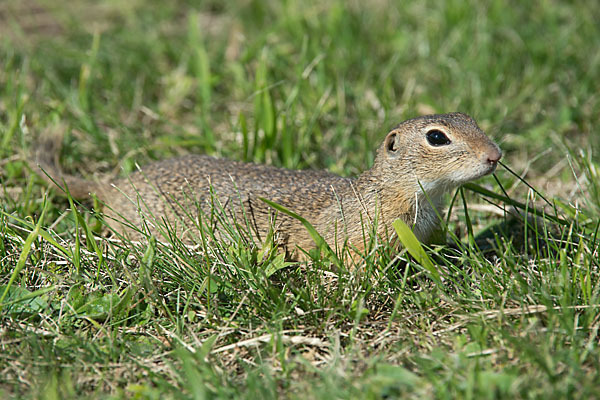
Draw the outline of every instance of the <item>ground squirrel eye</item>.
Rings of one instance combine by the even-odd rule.
[[[446,135],[442,131],[435,129],[427,132],[426,136],[429,143],[431,145],[436,147],[450,144],[451,142]]]

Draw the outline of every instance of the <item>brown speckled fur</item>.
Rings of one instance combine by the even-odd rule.
[[[211,213],[211,188],[231,218],[245,226],[247,220],[255,239],[263,240],[272,224],[274,212],[258,197],[264,197],[282,205],[307,219],[332,247],[346,239],[359,249],[363,249],[363,234],[377,216],[378,234],[383,236],[393,231],[390,224],[398,217],[411,226],[419,239],[426,242],[439,222],[436,211],[440,209],[443,194],[454,187],[493,172],[501,155],[499,147],[483,133],[472,118],[462,113],[424,116],[405,121],[389,132],[377,152],[373,167],[356,178],[345,178],[323,171],[297,171],[195,155],[171,159],[151,164],[127,178],[107,184],[92,183],[60,173],[46,146],[47,155],[38,153],[38,164],[59,182],[64,181],[74,197],[82,197],[94,191],[105,204],[109,223],[117,230],[134,238],[139,238],[132,230],[116,221],[126,220],[139,227],[142,223],[142,214],[147,227],[156,235],[166,220],[185,241],[192,241],[196,234],[196,224],[189,219],[198,219],[198,205],[206,216]],[[314,246],[313,240],[299,221],[279,213],[275,226],[282,245],[292,259],[298,257],[297,247],[308,249]],[[442,146],[431,146],[425,134],[432,129],[442,130],[452,143]]]

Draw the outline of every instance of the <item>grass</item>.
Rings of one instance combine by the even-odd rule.
[[[285,1],[206,2],[145,0],[118,2],[24,0],[0,4],[0,206],[0,396],[20,398],[396,398],[594,398],[600,389],[598,232],[600,213],[599,145],[600,7],[593,2],[409,1],[342,2]],[[454,195],[446,235],[450,244],[415,253],[425,266],[379,242],[363,268],[331,268],[337,261],[327,252],[310,262],[289,264],[268,243],[252,244],[242,230],[230,225],[233,242],[207,241],[191,250],[176,241],[121,242],[101,236],[102,220],[88,203],[77,205],[47,187],[26,165],[37,136],[50,129],[64,132],[61,166],[84,177],[123,176],[150,161],[193,152],[296,168],[324,168],[345,176],[355,175],[372,165],[374,147],[396,122],[426,112],[467,111],[503,147],[505,168]],[[521,211],[516,219],[500,209],[506,204]]]

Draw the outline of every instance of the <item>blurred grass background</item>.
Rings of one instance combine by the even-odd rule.
[[[328,398],[406,396],[419,397],[581,397],[598,392],[597,336],[598,246],[593,230],[599,208],[598,160],[600,111],[600,3],[585,1],[302,1],[69,1],[25,0],[0,2],[0,163],[2,167],[1,284],[7,285],[43,208],[45,187],[27,168],[28,153],[40,132],[59,129],[66,133],[60,161],[65,170],[88,177],[124,175],[149,161],[194,152],[296,168],[326,169],[347,176],[357,175],[373,163],[373,151],[389,128],[402,120],[426,113],[460,111],[471,114],[504,151],[506,163],[546,195],[581,206],[585,218],[573,212],[568,251],[551,254],[539,248],[522,253],[507,244],[499,250],[502,261],[487,263],[474,252],[455,262],[462,278],[446,289],[434,286],[413,270],[394,275],[385,268],[386,259],[373,261],[364,276],[339,277],[332,295],[323,265],[288,268],[271,280],[235,275],[222,280],[196,274],[214,264],[180,248],[173,254],[157,245],[141,248],[84,242],[67,257],[38,237],[16,281],[28,293],[12,294],[37,301],[2,316],[0,386],[6,395],[65,398],[79,395],[152,398],[163,397],[295,397]],[[75,220],[65,199],[50,193],[44,224],[65,247],[74,244]],[[275,335],[259,348],[240,347],[209,356],[211,339],[221,347],[264,334]],[[528,199],[528,188],[501,170],[497,178],[520,202]],[[223,251],[243,267],[256,267],[256,254],[242,247]],[[285,336],[319,337],[326,345],[292,344]],[[493,215],[476,216],[483,227],[494,222]],[[160,290],[153,286],[159,275],[168,280]],[[149,266],[152,279],[144,280],[143,266]],[[458,233],[466,230],[459,220],[452,228]],[[216,279],[214,293],[203,285]],[[486,187],[495,187],[493,178],[485,178]]]

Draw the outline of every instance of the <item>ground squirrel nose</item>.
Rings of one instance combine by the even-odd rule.
[[[501,150],[496,147],[494,147],[488,154],[487,162],[493,165],[494,165],[499,161],[502,156]]]

